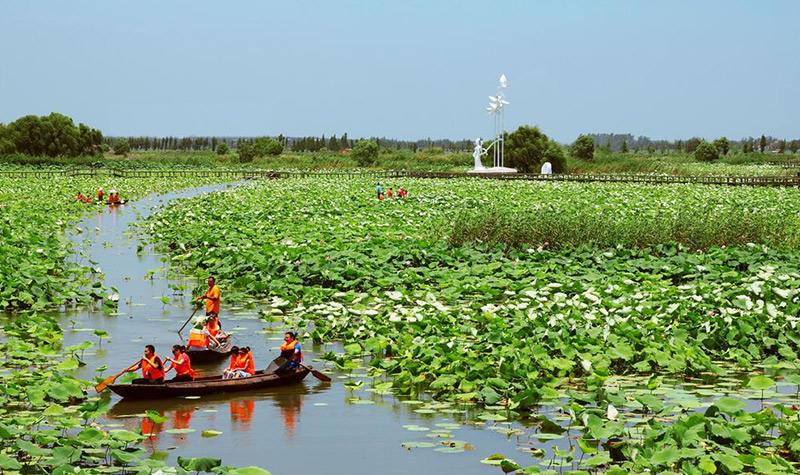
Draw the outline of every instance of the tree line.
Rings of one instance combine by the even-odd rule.
[[[32,156],[46,156],[51,157],[66,156],[70,157],[96,155],[102,153],[103,136],[101,132],[82,123],[76,125],[70,117],[55,112],[46,116],[26,115],[6,125],[0,123],[0,154],[20,154]]]
[[[105,138],[105,143],[112,148],[121,141],[127,141],[130,150],[145,151],[174,150],[183,151],[197,151],[218,150],[219,145],[223,144],[229,149],[238,149],[241,143],[250,143],[260,137],[231,137],[209,136],[182,137],[170,136],[160,137],[138,136],[117,136]],[[343,133],[340,137],[335,134],[329,137],[323,136],[288,137],[281,134],[272,138],[279,142],[284,149],[299,152],[315,152],[326,151],[337,152],[352,149],[357,141],[349,138],[347,133]],[[456,140],[444,139],[423,139],[415,141],[370,137],[369,140],[375,141],[381,149],[407,150],[416,151],[425,149],[438,148],[444,151],[470,151],[473,145],[469,139]]]
[[[693,154],[697,148],[705,139],[694,137],[684,140],[655,140],[645,136],[635,137],[629,134],[591,133],[585,135],[591,138],[596,147],[607,151],[624,153],[642,151],[653,153],[683,152]],[[797,153],[800,149],[800,139],[789,140],[768,136],[762,134],[760,138],[748,137],[737,140],[733,140],[723,137],[728,143],[730,150],[738,150],[744,153],[753,153],[757,151],[761,153],[769,152],[786,153],[784,152]]]

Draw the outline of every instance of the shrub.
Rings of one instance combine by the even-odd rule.
[[[709,162],[719,159],[719,153],[717,149],[714,144],[703,141],[696,148],[694,153],[696,160],[701,161],[705,161]]]
[[[517,130],[506,136],[505,143],[505,156],[507,160],[507,166],[511,166],[524,173],[538,172],[542,164],[547,161],[551,163],[554,173],[562,173],[565,169],[565,159],[564,154],[560,146],[549,138],[536,127],[526,126],[521,126]]]
[[[256,156],[261,157],[270,155],[273,156],[279,156],[283,151],[283,145],[275,139],[268,137],[258,137],[254,143]]]
[[[223,142],[223,143],[218,144],[216,148],[216,153],[221,156],[225,155],[229,152],[229,148],[227,144]]]
[[[257,155],[256,148],[254,144],[249,142],[240,142],[237,148],[240,162],[251,162]]]
[[[130,150],[130,145],[127,139],[122,139],[117,141],[113,144],[113,148],[114,154],[119,155],[123,155],[123,156],[128,154]]]
[[[580,135],[571,146],[570,151],[571,156],[577,159],[591,161],[594,157],[594,141],[590,136],[584,135]]]
[[[704,141],[698,137],[694,137],[689,139],[684,143],[684,148],[686,153],[694,153],[697,147]]]
[[[378,144],[373,140],[365,140],[361,139],[355,144],[351,152],[351,156],[356,160],[359,166],[368,166],[373,164],[377,161],[379,149],[378,148]]]
[[[713,144],[721,156],[727,155],[730,149],[730,143],[726,137],[721,137],[713,142]]]

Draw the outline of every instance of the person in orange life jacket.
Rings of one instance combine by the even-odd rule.
[[[84,202],[84,197],[80,191],[79,191],[76,196],[76,200],[80,202]]]
[[[245,350],[233,346],[229,366],[223,373],[222,379],[229,379],[240,378],[250,376],[245,370],[247,363]]]
[[[255,375],[255,368],[254,359],[250,347],[244,347],[240,349],[240,356],[243,360],[244,367],[244,371],[250,376]]]
[[[212,315],[203,320],[196,323],[194,328],[190,330],[188,345],[189,347],[208,348],[211,341],[216,347],[221,345],[220,340],[228,337],[221,333],[219,321],[216,316]]]
[[[280,356],[288,361],[278,369],[280,370],[289,370],[297,368],[303,360],[302,354],[301,345],[296,339],[295,333],[290,331],[285,333],[284,342],[280,348],[281,353]]]
[[[206,310],[206,315],[209,316],[214,315],[218,317],[220,310],[220,290],[216,283],[215,277],[213,275],[208,277],[208,289],[204,295],[197,297],[196,301],[201,301],[205,300]]]
[[[191,366],[190,360],[185,351],[186,351],[185,347],[180,345],[173,345],[172,350],[174,359],[168,357],[165,361],[170,363],[170,366],[165,373],[175,369],[177,375],[171,379],[170,382],[193,381],[195,374]]]
[[[208,318],[204,325],[204,331],[209,337],[218,346],[220,345],[220,341],[225,341],[228,337],[221,329],[221,322],[216,314],[211,314]]]
[[[389,187],[387,192],[387,196],[388,198],[392,198],[393,196],[393,189],[390,187]]]
[[[104,197],[104,193],[102,188],[99,188],[97,192],[97,200],[102,202]]]
[[[153,345],[145,345],[144,356],[135,366],[133,366],[127,370],[130,371],[134,371],[137,369],[141,368],[143,377],[132,380],[132,384],[160,384],[164,382],[164,368],[163,363],[159,356],[155,353],[155,349]]]

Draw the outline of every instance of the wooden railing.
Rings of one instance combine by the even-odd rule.
[[[287,171],[252,169],[129,169],[104,168],[77,168],[60,170],[0,170],[0,177],[24,178],[29,177],[95,177],[106,176],[122,178],[163,178],[212,175],[218,177],[234,179],[273,179],[329,177],[344,178],[369,178],[380,180],[411,178],[428,179],[479,179],[603,183],[689,184],[725,185],[730,186],[800,186],[800,176],[703,176],[628,174],[566,174],[548,175],[517,173],[513,174],[488,174],[453,172],[387,171],[361,171],[357,170],[331,171]]]

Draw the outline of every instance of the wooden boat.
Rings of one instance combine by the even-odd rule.
[[[196,347],[188,347],[186,353],[189,357],[191,362],[195,364],[199,364],[211,362],[223,359],[230,355],[233,345],[232,338],[230,336],[218,347],[200,348]]]
[[[305,368],[301,367],[296,369],[278,373],[267,371],[259,371],[254,375],[246,378],[224,379],[220,376],[205,377],[186,382],[168,382],[161,384],[115,384],[107,387],[124,398],[133,399],[157,399],[190,396],[198,396],[252,390],[273,387],[298,383],[304,379],[310,371]]]
[[[127,203],[129,201],[126,199],[124,199],[117,202],[106,202],[107,205],[112,206],[119,205],[123,205]]]

